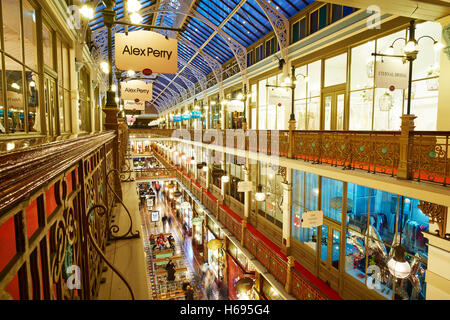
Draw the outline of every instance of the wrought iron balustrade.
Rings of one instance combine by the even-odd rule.
[[[357,169],[376,174],[384,174],[394,177],[399,176],[399,165],[401,161],[407,162],[410,173],[410,179],[436,183],[446,186],[450,186],[450,132],[440,131],[411,131],[408,141],[402,140],[402,131],[354,131],[284,130],[223,130],[217,129],[197,130],[175,129],[150,129],[141,132],[154,136],[175,138],[238,149],[285,157],[289,157],[289,148],[291,148],[291,158],[302,160],[316,164],[325,164],[346,169]],[[410,152],[406,153],[406,159],[401,157],[402,143],[405,148],[410,148]]]
[[[116,171],[115,150],[119,150],[118,159],[121,164],[125,148],[113,145],[117,138],[123,143],[126,139],[123,132],[117,137],[113,131],[50,143],[0,154],[0,299],[9,299],[59,300],[66,299],[94,299],[98,297],[104,263],[111,267],[126,284],[133,298],[133,292],[123,276],[106,260],[105,253],[107,241],[113,239],[115,235],[111,221],[111,209],[118,196],[114,188],[117,177],[108,173]]]

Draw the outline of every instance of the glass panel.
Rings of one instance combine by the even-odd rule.
[[[352,13],[353,13],[353,7],[344,6],[343,11],[343,15],[344,17]]]
[[[306,33],[306,19],[304,18],[300,20],[300,39],[301,39],[305,38],[307,34]]]
[[[312,98],[308,99],[307,104],[307,130],[319,130],[320,128],[320,98],[318,97],[316,98]]]
[[[333,228],[332,237],[332,261],[331,263],[334,268],[339,269],[339,254],[340,236],[340,232],[334,229]]]
[[[44,63],[53,68],[53,34],[51,29],[50,29],[44,24],[42,29],[43,41],[43,45]]]
[[[322,206],[322,210],[325,216],[339,222],[343,221],[342,220],[342,195],[343,183],[344,182],[323,177],[322,180],[322,197],[321,202]]]
[[[369,240],[367,247],[368,262],[367,277],[367,285],[372,287],[376,291],[387,299],[392,300],[392,277],[390,274],[386,261],[387,261],[390,248],[385,246],[381,243],[377,241],[373,241]],[[379,248],[383,248],[382,250]]]
[[[35,11],[33,7],[27,2],[29,1],[23,0],[23,29],[24,41],[25,61],[26,65],[33,69],[37,71],[37,45],[36,24]]]
[[[364,44],[354,48],[352,48],[351,55],[351,90],[363,89],[364,88],[372,88],[374,85],[374,68],[375,58],[371,55],[375,50],[375,41],[371,41]]]
[[[400,128],[403,103],[403,90],[398,90],[390,91],[386,89],[382,88],[376,88],[375,91],[374,121],[373,126],[373,130],[399,130]]]
[[[335,22],[342,18],[342,6],[340,5],[333,4],[332,7],[332,22]]]
[[[439,78],[433,78],[426,80],[412,82],[412,95],[411,112],[419,118],[422,119],[416,123],[415,131],[432,131],[437,129],[436,126],[437,118],[438,102]],[[405,107],[406,109],[407,99],[405,99]],[[406,94],[404,98],[408,98]]]
[[[323,5],[319,10],[319,29],[320,29],[324,28],[327,24],[327,5]]]
[[[300,130],[306,130],[306,99],[302,99],[304,100],[299,100],[295,102],[294,111],[297,122],[297,129]]]
[[[426,300],[426,286],[425,277],[426,273],[427,265],[420,260],[419,257],[415,256],[406,255],[406,259],[411,266],[412,273],[410,277],[402,280],[398,280],[396,284],[394,299],[419,300]],[[409,280],[413,278],[414,284]]]
[[[347,226],[361,233],[365,234],[367,228],[367,224],[369,205],[369,189],[370,188],[350,183],[347,183]]]
[[[321,82],[321,60],[319,60],[308,65],[308,73],[307,75],[309,79],[308,84],[308,97],[313,97],[320,96]]]
[[[304,244],[311,248],[315,251],[316,250],[317,240],[317,228],[315,227],[311,228],[309,228],[303,229],[304,233]]]
[[[336,120],[336,130],[343,130],[344,128],[344,103],[345,94],[338,94],[337,97],[337,101]]]
[[[58,88],[58,101],[57,101],[59,109],[59,121],[60,129],[61,133],[66,131],[64,117],[64,92],[63,88],[59,87]]]
[[[64,88],[70,90],[71,86],[70,85],[70,78],[69,59],[69,50],[65,43],[63,43],[62,55],[63,63],[62,61],[63,66],[64,84]]]
[[[372,130],[372,115],[373,91],[371,88],[370,90],[366,90],[354,92],[350,93],[350,104],[349,127],[350,130]]]
[[[402,244],[410,255],[418,253],[425,261],[428,253],[428,239],[424,238],[422,232],[429,230],[429,217],[427,216],[418,208],[419,200],[400,196],[400,208],[399,219],[402,217],[401,213],[403,210],[403,220],[399,227],[399,232],[402,232]]]
[[[392,244],[395,232],[395,220],[397,209],[397,205],[398,195],[379,190],[371,189],[371,197],[375,198],[371,202],[370,223],[368,232],[371,237],[376,240],[383,241],[388,244]]]
[[[377,53],[386,53],[388,49],[397,38],[405,38],[406,34],[406,30],[402,30],[400,31],[382,38],[377,39]],[[399,40],[395,42],[394,47],[394,54],[403,54],[402,50],[405,45],[404,41]],[[377,59],[381,60],[381,57],[377,57]]]
[[[249,128],[254,130],[257,129],[257,109],[253,107],[252,109],[251,107],[251,128]]]
[[[286,126],[284,125],[287,123],[287,119],[285,122],[285,106],[283,105],[278,107],[276,106],[275,105],[277,119],[276,130],[286,130]]]
[[[299,31],[300,33],[299,27],[300,29],[300,23],[299,21],[295,23],[294,22],[292,31],[293,33],[293,43],[297,42],[300,38],[300,34]]]
[[[330,130],[331,128],[331,116],[332,100],[332,96],[326,96],[324,100],[324,130]]]
[[[321,236],[321,258],[323,261],[327,261],[327,255],[328,237],[328,226],[326,225],[322,225]]]
[[[310,34],[312,34],[318,30],[318,10],[317,10],[312,13],[311,12],[310,19]]]
[[[306,65],[295,69],[295,73],[297,81],[296,82],[295,95],[295,99],[302,99],[306,98],[307,85],[308,83],[305,78],[307,75],[307,69]]]
[[[334,85],[341,84],[346,82],[347,62],[347,53],[342,54],[325,60],[325,81],[324,86],[326,87]]]
[[[62,54],[62,44],[60,39],[59,36],[55,39],[57,39],[56,45],[56,49],[57,59],[56,57],[57,63],[57,71],[58,75],[57,80],[58,86],[63,86],[63,69],[62,65],[63,61]]]
[[[251,87],[251,101],[252,103],[257,102],[257,84],[252,84]]]
[[[71,130],[71,107],[70,91],[68,90],[64,90],[64,108],[65,114],[64,118],[65,124],[65,130],[68,132],[72,131]]]
[[[8,124],[10,133],[21,132],[25,131],[24,110],[24,102],[23,77],[23,67],[11,59],[5,56],[5,63],[7,86]]]
[[[20,26],[20,0],[2,0],[3,25],[4,43],[4,50],[10,55],[18,60],[23,61],[22,56],[22,44]]]
[[[37,74],[28,70],[26,73],[27,88],[28,106],[28,128],[29,132],[40,132],[41,128],[40,109],[38,95],[38,85],[39,83]]]
[[[365,245],[364,236],[357,232],[353,231],[349,229],[347,235],[345,254],[345,271],[356,279],[365,284],[365,275],[366,271],[365,258]]]
[[[418,53],[417,58],[414,62],[413,71],[413,80],[420,79],[439,74],[440,60],[440,52],[435,52],[433,45],[433,40],[429,38],[423,38],[418,43]],[[434,40],[440,41],[442,36],[442,26],[439,22],[424,22],[426,23],[417,24],[415,38],[418,39],[422,36],[431,36]],[[435,129],[426,129],[430,131]]]
[[[3,70],[2,59],[2,54],[0,51],[0,134],[5,133],[6,133],[5,111],[6,110],[5,107],[3,99]],[[6,119],[8,118],[7,116]]]

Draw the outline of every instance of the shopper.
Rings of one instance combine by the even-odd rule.
[[[165,268],[167,271],[167,280],[170,281],[174,281],[175,279],[175,271],[176,273],[174,262],[173,264],[172,259],[171,261],[170,259]]]
[[[193,288],[189,285],[187,285],[185,296],[185,299],[188,300],[194,300],[194,292]]]

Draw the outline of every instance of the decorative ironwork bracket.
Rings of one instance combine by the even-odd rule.
[[[448,211],[448,207],[444,206],[433,203],[420,200],[420,205],[419,203],[418,208],[422,210],[422,212],[430,218],[430,223],[437,223],[439,230],[436,230],[436,233],[442,238],[450,240],[450,233],[446,233],[447,217]]]
[[[125,278],[110,262],[106,257],[98,245],[92,233],[91,226],[88,219],[88,221],[87,220],[88,228],[88,237],[90,241],[94,248],[101,257],[105,262],[112,270],[114,272],[118,275],[120,279],[124,282],[128,289],[131,295],[131,299],[135,301],[135,297],[132,289],[128,282]],[[108,216],[107,212],[108,212],[107,208],[105,206],[101,205],[93,205],[88,212],[84,219],[86,219],[94,212],[102,216],[105,214]],[[101,213],[98,212],[100,211]]]
[[[107,186],[112,192],[116,198],[118,200],[125,210],[127,214],[130,221],[130,225],[128,230],[124,235],[120,236],[113,235],[116,234],[121,230],[117,224],[110,225],[109,230],[109,239],[112,240],[122,240],[127,239],[140,238],[140,234],[138,230],[134,232],[132,231],[133,227],[133,221],[131,217],[131,215],[128,209],[120,198],[111,186],[108,179],[110,174],[114,172],[120,176],[119,170],[115,169],[111,169],[106,176],[106,182]]]

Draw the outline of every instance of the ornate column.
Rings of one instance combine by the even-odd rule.
[[[401,135],[399,139],[400,145],[400,156],[398,170],[397,174],[397,178],[402,179],[412,179],[411,161],[412,141],[412,133],[415,127],[414,123],[414,119],[417,118],[415,115],[409,114],[411,115],[405,114],[401,117],[402,122],[401,127]]]
[[[240,238],[241,246],[244,247],[245,247],[245,232],[247,224],[247,220],[246,218],[241,221],[241,240]]]
[[[115,5],[115,1],[109,1],[108,6],[104,9],[102,11],[104,22],[107,29],[108,55],[109,70],[108,79],[108,83],[109,87],[107,93],[107,100],[103,112],[105,112],[105,130],[112,130],[116,132],[116,135],[113,141],[113,168],[120,172],[120,165],[121,161],[120,156],[120,142],[119,138],[120,132],[119,128],[120,124],[118,120],[118,116],[119,110],[115,101],[115,94],[111,88],[113,82],[112,63],[113,65],[112,56],[112,29],[115,18],[115,11],[112,9]],[[119,197],[122,198],[121,182],[120,180],[119,173],[113,175],[114,183],[114,188]]]
[[[288,294],[291,294],[292,290],[292,269],[293,269],[295,264],[295,260],[293,256],[288,256],[287,269],[287,273],[286,280],[285,289]]]

